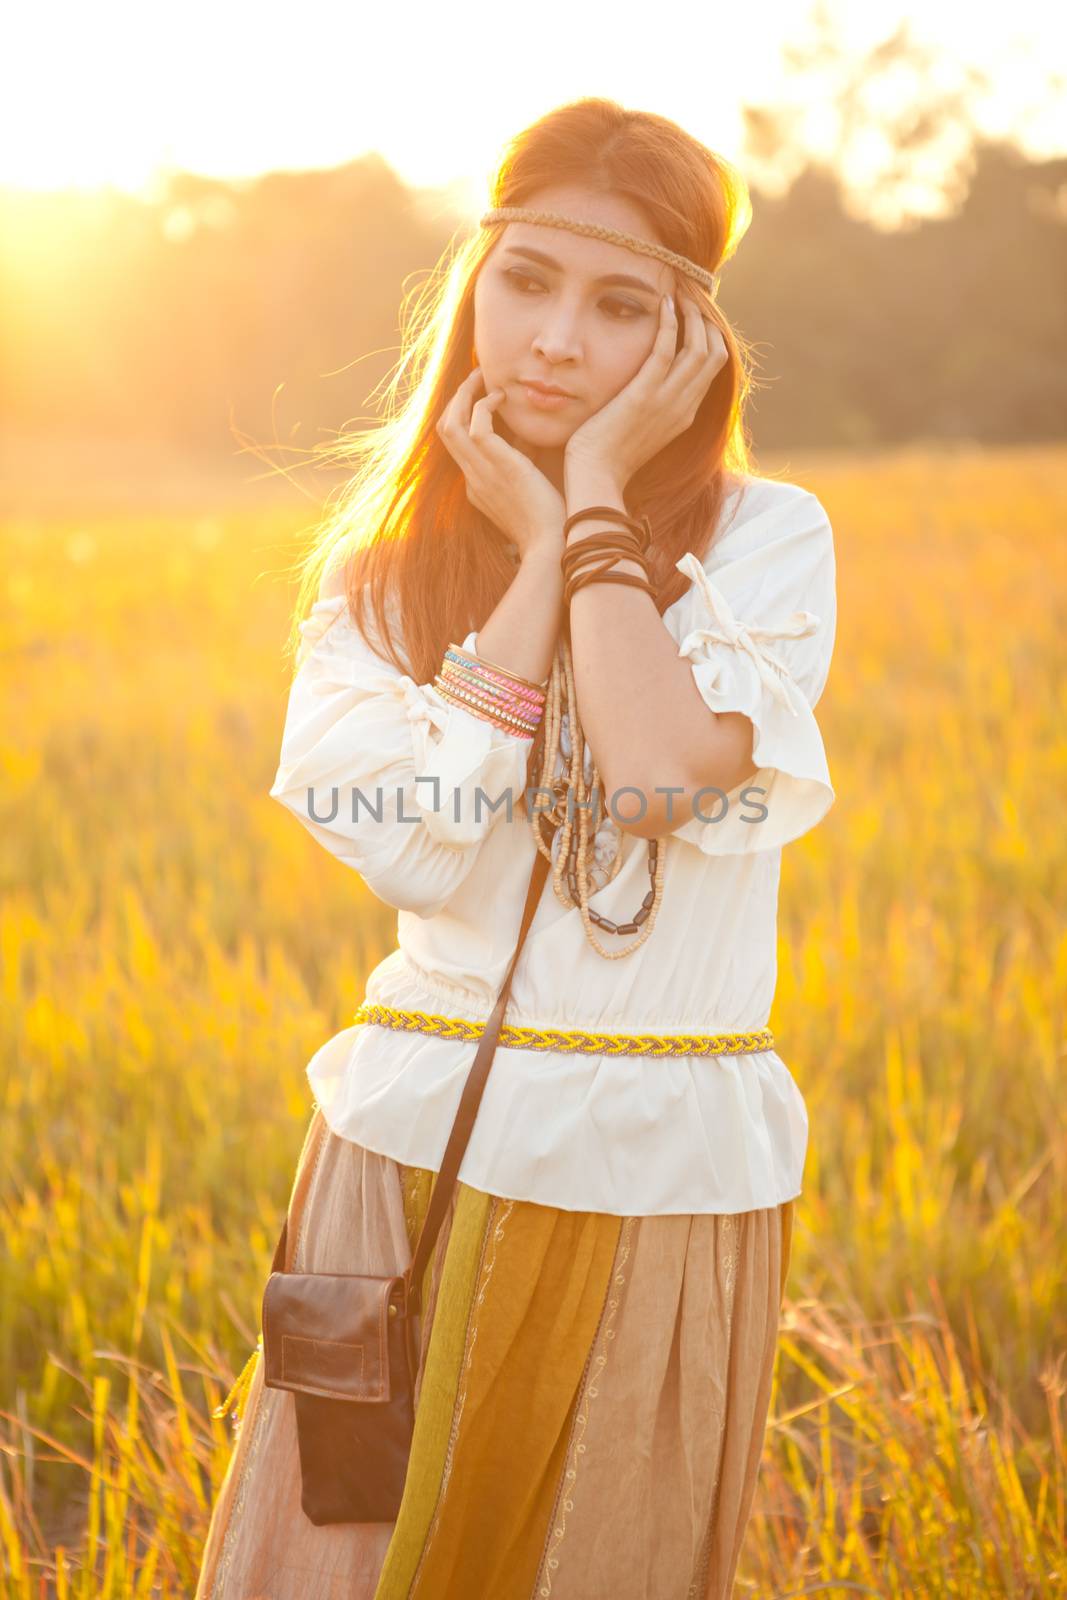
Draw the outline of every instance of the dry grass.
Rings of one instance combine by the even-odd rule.
[[[760,1489],[737,1590],[755,1596],[1056,1596],[1066,1592],[1064,1407],[1067,1260],[1064,999],[1067,994],[1067,452],[915,454],[784,468],[820,493],[837,531],[840,618],[834,670],[820,710],[839,801],[824,824],[784,856],[779,991],[771,1020],[807,1100],[812,1126]],[[10,524],[6,527],[0,937],[3,1061],[0,1145],[0,1551],[10,1597],[190,1596],[211,1500],[231,1446],[227,1426],[209,1416],[256,1335],[258,1300],[310,1106],[303,1065],[360,1001],[364,974],[391,945],[391,915],[268,800],[284,713],[286,585],[276,576],[293,550],[294,517],[259,515],[252,526],[235,516]]]

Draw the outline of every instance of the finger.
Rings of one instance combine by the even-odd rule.
[[[709,348],[700,365],[692,370],[680,393],[680,397],[686,404],[694,417],[717,376],[727,364],[729,358],[725,342],[720,329],[708,318],[702,316]]]
[[[472,405],[469,429],[470,437],[482,441],[488,438],[497,438],[492,422],[493,413],[505,399],[505,389],[499,388],[488,393]]]
[[[442,409],[436,424],[436,431],[440,437],[444,438],[454,430],[455,420],[455,397],[453,396]]]
[[[660,298],[660,322],[652,352],[652,358],[662,360],[669,367],[674,358],[677,338],[677,313],[674,302],[668,294]]]
[[[686,290],[680,290],[679,295],[685,321],[685,338],[681,355],[693,354],[702,365],[708,353],[707,327],[698,305],[691,295]]]
[[[728,353],[723,332],[718,323],[706,313],[701,313],[707,344],[708,356],[720,362],[726,359]]]
[[[705,319],[708,323],[708,339],[709,361],[716,373],[729,361],[729,353],[722,330],[709,319]]]
[[[467,434],[461,429],[453,427],[444,427],[440,421],[437,428],[441,442],[454,461],[465,471],[469,462],[469,443]]]
[[[484,378],[480,367],[475,367],[465,380],[460,385],[454,397],[456,424],[468,433],[470,429],[472,410],[477,390],[484,385]]]
[[[466,471],[470,461],[469,423],[463,423],[461,387],[455,394],[442,413],[436,426],[437,434],[455,461]]]
[[[469,431],[471,405],[474,393],[479,385],[484,381],[480,367],[475,367],[461,383],[443,410],[436,425],[436,430],[441,437],[462,426],[464,431]]]

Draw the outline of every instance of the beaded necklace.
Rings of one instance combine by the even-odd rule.
[[[579,713],[569,641],[560,637],[547,685],[539,788],[550,791],[554,797],[552,808],[530,811],[530,822],[537,849],[553,863],[552,883],[558,900],[569,909],[578,906],[588,941],[604,959],[617,960],[634,953],[650,936],[663,895],[665,854],[656,838],[648,841],[649,890],[631,921],[618,924],[588,906],[589,898],[616,877],[622,865],[621,838],[603,872],[605,882],[594,886],[591,879],[604,791],[597,765],[591,760],[591,779],[587,783],[584,757],[585,741]],[[597,937],[596,929],[615,935],[638,934],[637,938],[623,949],[607,950]],[[568,762],[561,749],[561,728],[566,715],[571,747]],[[558,845],[544,837],[543,820],[558,832]],[[555,777],[557,754],[565,767],[562,775]],[[591,795],[596,797],[595,810],[591,810]]]

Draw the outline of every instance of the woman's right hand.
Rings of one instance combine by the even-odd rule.
[[[537,547],[564,549],[563,526],[566,516],[565,500],[546,476],[522,453],[497,434],[493,426],[493,412],[506,395],[502,388],[477,397],[484,388],[482,369],[476,366],[444,409],[435,430],[463,472],[470,504],[485,514],[517,547],[521,559]]]

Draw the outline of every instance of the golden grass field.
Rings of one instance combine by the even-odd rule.
[[[760,1487],[739,1574],[738,1595],[1049,1597],[1067,1595],[1065,1405],[1067,1374],[1067,449],[919,451],[761,468],[813,488],[829,510],[838,543],[839,619],[834,665],[820,711],[838,800],[823,825],[784,852],[775,1033],[808,1102],[811,1127]],[[8,520],[5,535],[2,894],[3,1088],[0,1148],[0,1551],[7,1597],[191,1596],[213,1491],[226,1467],[231,1425],[210,1417],[257,1335],[259,1298],[311,1105],[303,1067],[318,1045],[350,1019],[369,968],[391,947],[392,915],[269,798],[284,715],[290,563],[309,517],[283,511]]]

